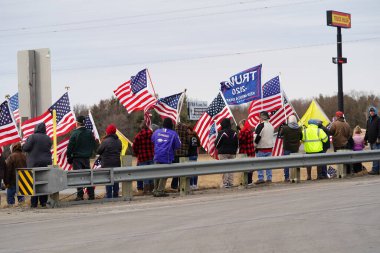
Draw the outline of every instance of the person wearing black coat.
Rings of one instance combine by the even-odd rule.
[[[51,153],[52,141],[46,133],[46,125],[42,122],[35,127],[34,134],[30,135],[21,149],[27,153],[27,168],[42,167],[46,167],[52,164],[52,157]],[[31,197],[31,207],[35,209],[38,205],[38,200],[41,206],[45,208],[48,197],[48,195],[42,195],[40,196],[35,196]]]
[[[98,148],[97,152],[100,156],[101,162],[101,168],[120,167],[121,165],[120,155],[122,148],[122,144],[117,135],[116,134],[116,127],[112,124],[105,129],[107,134]],[[106,186],[106,198],[117,198],[119,191],[119,183],[114,183],[114,185],[110,185]]]
[[[368,111],[369,115],[366,126],[366,130],[365,137],[364,136],[365,143],[369,143],[371,151],[372,150],[376,150],[380,149],[380,120],[378,116],[378,111],[376,107],[372,106],[370,106]],[[372,170],[367,174],[372,175],[378,175],[379,173],[380,168],[380,164],[379,160],[373,161],[373,163]]]
[[[218,152],[218,156],[219,160],[233,159],[236,158],[236,155],[238,147],[238,135],[235,131],[231,129],[231,124],[230,119],[226,118],[222,120],[221,125],[222,129],[218,133],[218,135],[215,141],[215,145]],[[223,188],[229,188],[233,186],[233,173],[225,173],[223,176]]]

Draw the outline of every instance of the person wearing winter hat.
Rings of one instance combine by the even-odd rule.
[[[76,125],[77,125],[76,129],[72,132],[66,153],[68,163],[73,164],[73,169],[75,170],[90,169],[90,158],[93,154],[95,147],[95,138],[92,132],[85,127],[85,116],[78,116]],[[94,187],[87,187],[88,200],[94,200],[95,198]],[[83,194],[84,196],[83,188],[79,187],[77,190],[77,198],[74,200],[83,200]]]
[[[97,150],[97,152],[100,156],[101,163],[101,167],[104,168],[121,167],[121,162],[120,157],[122,148],[122,144],[120,140],[116,134],[116,129],[115,125],[111,124],[106,127],[106,135]],[[114,183],[114,185],[106,185],[106,198],[117,198],[119,195],[119,183]]]
[[[368,142],[370,146],[370,150],[375,150],[380,149],[380,120],[378,116],[378,111],[376,107],[372,106],[370,106],[368,110],[368,118],[366,126],[366,131],[364,139],[367,145]],[[375,160],[377,161],[373,161],[372,170],[367,174],[374,175],[379,175],[379,171],[380,167],[379,168],[380,160]]]
[[[280,136],[284,137],[283,138],[283,143],[284,155],[289,155],[292,153],[298,153],[300,145],[302,138],[302,130],[299,126],[296,118],[293,114],[288,117],[288,124],[286,125],[281,126],[280,132]],[[289,168],[284,168],[284,174],[285,182],[289,182],[290,181],[289,176]]]
[[[351,136],[352,138],[351,130],[349,125],[345,120],[343,112],[337,110],[336,115],[337,120],[333,122],[329,131],[332,138],[335,153],[337,150],[348,149],[352,149],[352,147],[349,147],[349,140]]]
[[[304,143],[304,147],[306,154],[310,154],[323,153],[323,143],[327,142],[328,141],[328,137],[326,133],[321,129],[318,126],[318,120],[312,119],[311,118],[308,122],[308,127],[303,130],[302,141]],[[322,173],[322,166],[317,166],[317,178],[320,179],[324,178],[323,174]],[[308,167],[307,168],[307,180],[311,180],[311,171],[312,167],[310,166]]]
[[[177,133],[173,129],[173,121],[169,118],[165,118],[163,122],[163,128],[156,130],[153,134],[151,139],[154,145],[154,162],[157,164],[169,164],[173,163],[175,150],[179,149],[181,145],[181,142]],[[165,189],[167,178],[162,178],[158,180],[155,180],[155,184],[153,193],[154,197],[162,197],[167,196]]]

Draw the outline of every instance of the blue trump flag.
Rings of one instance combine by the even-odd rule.
[[[236,105],[246,103],[251,101],[256,100],[261,98],[261,73],[262,65],[259,65],[252,68],[243,71],[230,77],[230,81],[221,82],[221,90],[226,101],[230,105]]]

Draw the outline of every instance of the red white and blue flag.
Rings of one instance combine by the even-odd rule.
[[[22,123],[21,128],[23,135],[23,141],[25,141],[30,135],[34,133],[35,126],[42,122],[46,124],[47,135],[51,138],[53,137],[53,118],[52,114],[53,110],[56,110],[57,136],[61,136],[66,134],[72,130],[76,125],[76,121],[74,112],[71,109],[68,94],[67,92],[59,99],[43,114],[35,118],[30,119]]]
[[[9,105],[13,114],[15,120],[18,125],[20,122],[19,106],[19,102],[18,93],[16,93],[16,94],[9,98]]]
[[[249,110],[248,121],[251,127],[255,127],[259,122],[259,113],[262,111],[266,111],[269,113],[276,110],[280,109],[282,106],[282,95],[279,76],[277,76],[264,84],[262,88],[262,98],[254,101],[250,104]]]
[[[283,107],[272,113],[272,117],[271,115],[269,122],[273,125],[274,128],[278,128],[282,123],[286,122],[286,120],[290,115],[294,115],[296,114],[290,102],[286,96],[284,92],[283,93]]]
[[[57,164],[60,165],[58,166],[64,170],[71,170],[73,169],[72,165],[67,162],[67,158],[66,154],[69,141],[70,137],[66,138],[59,143],[57,147]],[[52,153],[53,155],[53,150]]]
[[[8,145],[12,143],[21,141],[17,126],[15,119],[14,119],[10,108],[7,100],[0,105],[0,147],[3,146]]]
[[[115,96],[119,99],[120,103],[125,107],[128,113],[135,111],[140,111],[146,108],[151,108],[158,100],[148,91],[147,86],[147,71],[148,70],[144,69],[134,76],[128,81],[119,86],[114,92]]]
[[[207,141],[207,149],[205,149],[208,153],[209,155],[215,159],[218,159],[218,153],[216,148],[215,143],[217,136],[217,132],[216,125],[217,124],[213,123],[210,128],[210,129]]]
[[[183,98],[184,92],[166,97],[159,99],[158,100],[156,104],[155,103],[154,108],[159,115],[163,118],[169,118],[173,120],[174,122],[178,122],[179,112]]]
[[[205,111],[195,125],[194,130],[198,135],[200,139],[200,142],[203,148],[207,149],[208,142],[210,130],[212,125],[216,122],[216,130],[219,130],[221,126],[220,125],[221,121],[225,118],[234,118],[228,106],[225,102],[220,92],[217,96],[212,102],[208,108],[206,112]]]
[[[92,116],[91,112],[90,110],[88,114],[85,118],[85,127],[91,131],[93,132],[95,139],[95,140],[100,141],[100,139],[97,128],[95,124]]]

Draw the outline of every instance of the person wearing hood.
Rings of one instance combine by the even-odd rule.
[[[218,156],[219,160],[223,160],[232,159],[236,158],[236,155],[239,143],[238,138],[237,132],[231,129],[231,123],[229,118],[224,118],[221,123],[222,129],[218,133],[217,137],[215,141],[215,146],[218,152]],[[233,173],[225,173],[223,176],[223,187],[228,188],[233,187]]]
[[[7,203],[10,207],[11,206],[15,204],[16,186],[16,169],[20,168],[24,168],[27,166],[26,161],[26,157],[24,153],[22,153],[21,143],[19,142],[18,142],[11,145],[11,153],[6,160],[6,167],[4,173],[4,183],[7,189]],[[24,197],[20,196],[17,196],[19,204],[24,202]]]
[[[72,133],[70,137],[66,153],[68,163],[73,165],[73,170],[90,169],[90,158],[93,154],[95,147],[95,138],[91,130],[85,128],[85,117],[81,115],[76,118],[76,129]],[[95,198],[94,187],[87,187],[88,200],[94,200]],[[77,194],[76,201],[83,200],[84,192],[82,187],[77,187]]]
[[[306,154],[309,154],[324,153],[323,144],[329,140],[327,134],[317,125],[319,124],[318,120],[312,119],[311,118],[308,122],[308,127],[303,129],[302,140],[303,144],[304,142],[304,147]],[[322,166],[317,166],[317,179],[321,179],[325,177],[323,175],[322,172]],[[308,167],[307,168],[307,180],[311,180],[311,171],[312,167],[310,166]]]
[[[46,167],[52,164],[52,156],[51,151],[52,145],[52,141],[46,133],[46,126],[43,122],[39,124],[35,127],[34,135],[29,136],[22,148],[27,154],[27,168],[42,167]],[[43,195],[39,196],[31,196],[31,207],[36,208],[39,202],[42,207],[45,207],[49,195]]]
[[[181,147],[181,142],[177,133],[173,130],[174,124],[173,126],[173,121],[169,118],[165,118],[163,122],[163,128],[156,130],[153,134],[151,139],[154,145],[154,162],[157,164],[170,164],[174,161],[174,157],[175,151]],[[165,189],[167,178],[162,178],[156,181],[155,179],[155,184],[153,192],[154,197],[163,197],[168,195],[165,193]]]
[[[111,124],[106,128],[106,135],[98,148],[97,152],[100,156],[101,163],[101,167],[104,168],[120,167],[121,165],[120,155],[122,150],[122,144],[120,140],[116,134],[116,129],[115,125]],[[114,183],[114,185],[106,185],[106,198],[118,198],[119,194],[119,183]]]
[[[371,106],[368,111],[369,115],[366,126],[366,131],[364,139],[366,143],[369,143],[370,147],[371,150],[375,150],[380,149],[380,121],[378,115],[378,111],[376,107],[372,106]],[[367,174],[374,175],[378,175],[379,173],[379,160],[375,160],[377,161],[373,161],[373,163],[372,170]]]
[[[254,149],[254,137],[253,132],[250,126],[248,120],[244,119],[239,122],[239,127],[240,129],[238,137],[239,141],[239,153],[242,154],[246,154],[248,158],[249,157],[253,157],[255,156]],[[247,180],[248,185],[251,185],[253,181],[252,177],[253,173],[252,172],[248,172],[248,182]]]
[[[284,155],[289,155],[293,153],[298,153],[299,151],[300,144],[302,139],[302,131],[297,122],[296,116],[292,115],[291,114],[288,118],[288,123],[287,125],[283,125],[280,130],[280,134],[283,138],[283,143]],[[289,182],[289,168],[284,168],[284,174],[285,182]]]
[[[260,114],[260,124],[258,124],[255,130],[256,138],[255,137],[256,149],[256,157],[268,157],[272,155],[272,151],[274,144],[273,137],[274,131],[274,127],[269,121],[270,117],[268,111],[261,111]],[[258,179],[255,184],[260,184],[265,183],[264,178],[264,174],[263,170],[258,170]],[[272,169],[265,169],[267,178],[266,182],[271,184],[272,180]]]

